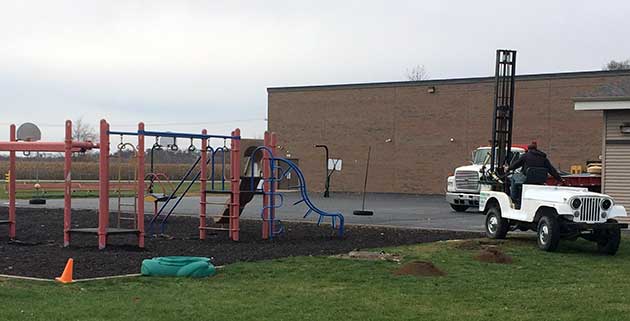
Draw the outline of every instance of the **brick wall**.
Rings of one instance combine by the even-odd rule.
[[[328,144],[332,158],[342,158],[343,170],[334,174],[331,183],[331,191],[360,191],[363,183],[368,146],[372,146],[368,192],[439,194],[444,192],[446,177],[458,166],[466,164],[470,159],[471,151],[482,145],[487,145],[491,135],[491,119],[493,107],[494,83],[492,78],[446,80],[336,86],[273,88],[268,89],[268,107],[269,129],[277,133],[282,153],[298,159],[312,191],[322,191],[324,186],[324,150],[315,148],[313,144]],[[597,86],[630,77],[630,72],[588,72],[563,74],[519,76],[516,83],[514,143],[527,143],[536,139],[540,149],[547,152],[553,164],[567,171],[571,164],[581,164],[599,157],[601,152],[602,119],[601,112],[574,111],[572,98],[592,90]],[[435,87],[435,93],[428,93],[428,87]]]

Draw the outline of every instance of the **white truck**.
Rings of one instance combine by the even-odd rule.
[[[447,182],[446,199],[454,211],[463,212],[470,208],[477,208],[479,205],[479,196],[482,186],[480,183],[481,171],[484,166],[488,167],[490,157],[491,147],[480,147],[473,152],[472,157],[471,165],[462,166],[455,169],[454,175],[448,177]],[[518,156],[526,152],[524,147],[513,146],[510,150]]]
[[[480,194],[479,209],[486,214],[485,229],[488,237],[494,239],[504,239],[509,231],[519,230],[523,231],[532,230],[537,232],[537,243],[539,248],[546,251],[555,251],[561,239],[575,240],[580,237],[597,243],[598,251],[605,254],[613,255],[617,252],[620,242],[621,228],[627,228],[628,224],[622,224],[617,220],[627,217],[627,212],[623,206],[615,204],[613,199],[608,195],[592,192],[584,188],[523,184],[521,209],[516,209],[510,197],[502,192],[482,190]]]

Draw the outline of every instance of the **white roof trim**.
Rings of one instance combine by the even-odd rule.
[[[576,101],[574,104],[574,109],[578,111],[585,110],[583,111],[594,110],[622,110],[626,109],[630,110],[630,100],[626,101]]]

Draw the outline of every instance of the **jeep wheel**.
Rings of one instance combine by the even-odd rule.
[[[621,234],[620,228],[616,228],[603,230],[599,233],[599,237],[597,239],[597,244],[598,252],[604,254],[611,255],[615,255],[618,249],[620,244]]]
[[[508,220],[501,217],[501,213],[500,208],[496,205],[492,205],[487,211],[486,215],[485,226],[486,234],[488,238],[493,239],[503,239],[506,237],[509,227]]]
[[[462,205],[450,204],[451,208],[457,212],[464,212],[470,207],[466,205]]]
[[[560,239],[560,233],[558,223],[555,217],[546,215],[541,217],[538,223],[537,232],[537,244],[540,249],[545,251],[552,252],[556,250],[558,246]]]

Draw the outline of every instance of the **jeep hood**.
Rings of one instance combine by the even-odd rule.
[[[608,195],[591,192],[586,188],[569,187],[559,186],[535,185],[523,185],[523,199],[528,199],[535,200],[558,203],[561,202],[563,203],[568,201],[571,197],[578,196],[607,197],[610,198]]]

